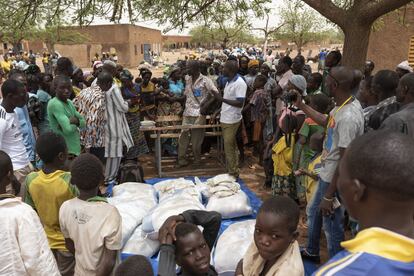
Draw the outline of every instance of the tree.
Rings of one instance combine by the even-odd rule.
[[[285,5],[280,11],[280,16],[285,25],[281,28],[282,36],[295,43],[299,52],[307,43],[317,40],[316,39],[318,38],[314,35],[319,31],[321,19],[316,12],[306,6],[302,1],[298,0],[285,1]]]
[[[269,17],[270,9],[265,9],[264,11],[266,19],[266,22],[264,27],[262,28],[253,28],[252,30],[260,31],[263,32],[264,36],[264,40],[263,51],[265,53],[267,52],[267,48],[269,37],[276,34],[285,24],[286,23],[283,23],[276,27],[270,27],[269,24]]]
[[[35,39],[39,39],[43,41],[46,45],[50,53],[55,51],[54,46],[59,43],[62,44],[76,44],[83,43],[89,41],[89,37],[76,31],[64,26],[56,25],[49,25],[42,29],[38,29],[32,33],[31,38]]]
[[[375,21],[382,16],[407,4],[413,0],[327,0],[302,0],[328,19],[339,26],[343,31],[345,36],[343,58],[342,63],[345,65],[362,69],[367,55],[369,40],[371,29]]]

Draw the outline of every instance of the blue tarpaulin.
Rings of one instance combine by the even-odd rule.
[[[258,211],[262,202],[257,196],[257,195],[248,188],[243,181],[239,179],[237,182],[239,183],[241,188],[247,195],[250,201],[251,206],[253,210],[253,214],[249,216],[231,219],[224,219],[222,222],[220,231],[219,235],[232,224],[236,222],[252,219],[255,219]],[[311,263],[304,261],[305,271],[305,275],[311,275],[316,269],[315,265]],[[158,270],[158,253],[150,259],[150,260],[153,267],[155,274]],[[145,181],[148,185],[149,184],[153,185],[161,181],[167,180],[173,178],[152,178]],[[131,254],[122,254],[122,260],[126,259]],[[210,177],[198,177],[201,181],[205,181]],[[192,180],[194,183],[194,177],[185,177],[185,179]]]

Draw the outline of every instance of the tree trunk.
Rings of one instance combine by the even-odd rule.
[[[268,40],[268,34],[266,34],[265,37],[263,49],[263,53],[266,55],[267,54]]]
[[[363,70],[367,55],[368,49],[370,32],[371,32],[372,23],[367,22],[363,23],[353,22],[351,21],[345,25],[343,29],[345,35],[344,46],[343,52],[342,65],[347,66],[358,69]]]

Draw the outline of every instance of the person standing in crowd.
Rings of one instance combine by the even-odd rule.
[[[327,128],[322,157],[322,165],[318,187],[312,200],[308,206],[309,213],[308,220],[308,243],[305,250],[302,253],[304,257],[319,263],[319,254],[320,234],[323,222],[327,239],[329,256],[333,256],[341,250],[340,243],[344,239],[343,218],[344,214],[342,208],[333,204],[336,200],[336,184],[338,179],[337,168],[339,162],[343,156],[346,149],[353,139],[363,134],[364,130],[364,119],[361,104],[352,95],[353,74],[350,68],[340,66],[331,69],[327,77],[326,85],[335,101],[336,106],[330,113],[329,118],[302,102],[302,97],[298,92],[295,105],[303,111],[318,124]],[[320,206],[322,212],[318,211]]]
[[[30,161],[34,164],[36,159],[35,146],[36,141],[35,138],[27,104],[29,98],[27,77],[23,72],[19,71],[11,71],[9,75],[9,79],[15,80],[20,82],[24,85],[26,93],[26,104],[22,107],[16,107],[15,111],[18,117],[20,124],[20,129],[23,135],[23,141]]]
[[[124,145],[127,152],[134,144],[125,115],[133,104],[131,99],[126,101],[123,99],[122,94],[117,84],[113,83],[112,87],[105,91],[106,107],[106,116],[107,122],[105,125],[105,154],[106,160],[105,179],[105,183],[109,184],[114,181],[118,175],[120,165],[123,154]],[[98,76],[98,78],[102,83],[107,84],[112,83],[113,77],[112,75],[105,71]]]
[[[155,120],[157,108],[156,103],[156,96],[158,91],[157,91],[155,83],[151,82],[152,72],[148,69],[143,69],[139,71],[142,78],[142,82],[140,86],[141,106],[142,106],[141,111],[144,117],[146,117],[151,120]]]
[[[140,129],[140,111],[139,106],[140,86],[133,83],[133,77],[129,70],[124,69],[120,75],[120,79],[122,83],[121,91],[122,95],[125,100],[131,100],[131,106],[126,114],[125,113],[126,118],[134,144],[127,154],[127,159],[137,159],[140,155],[148,153],[149,149],[146,142],[144,134]]]
[[[412,275],[414,270],[414,260],[413,256],[414,248],[414,182],[410,181],[414,178],[414,164],[412,160],[414,153],[413,139],[402,134],[389,131],[374,131],[357,138],[350,145],[340,162],[338,176],[337,187],[343,203],[350,217],[358,221],[359,231],[355,238],[341,243],[344,249],[332,258],[315,273],[316,276],[339,275],[353,275],[357,276],[374,275]],[[388,165],[384,166],[384,159]]]
[[[39,101],[41,105],[41,116],[40,121],[38,126],[39,132],[40,135],[49,131],[50,130],[48,117],[47,112],[47,106],[52,97],[51,92],[51,84],[53,80],[53,76],[50,74],[42,74],[39,76],[40,82],[39,89],[36,94]]]
[[[225,63],[223,73],[229,80],[225,87],[223,96],[216,91],[213,92],[217,100],[223,103],[222,104],[220,119],[222,129],[227,168],[228,173],[237,179],[239,175],[239,160],[237,150],[237,146],[236,135],[242,119],[242,111],[244,104],[247,91],[247,86],[242,77],[237,74],[238,69],[237,62],[230,60]]]
[[[105,127],[107,122],[106,119],[106,109],[105,92],[109,90],[112,86],[112,80],[106,82],[98,77],[97,85],[94,85],[81,91],[78,97],[77,96],[73,102],[79,113],[85,118],[86,126],[80,133],[81,145],[84,146],[85,150],[99,158],[104,164],[105,158]]]
[[[321,85],[323,80],[323,76],[318,72],[315,72],[310,75],[307,80],[307,86],[306,91],[308,95],[312,95],[321,94]]]
[[[51,70],[51,68],[48,55],[46,52],[43,53],[42,62],[44,69],[45,74],[49,74],[52,73]]]
[[[244,76],[248,74],[248,68],[249,58],[245,56],[241,56],[239,59],[239,65],[238,74],[242,76]]]
[[[213,82],[207,77],[201,74],[199,61],[192,60],[187,62],[187,70],[190,74],[185,77],[186,82],[184,94],[186,97],[185,109],[183,115],[182,126],[205,125],[206,121],[206,117],[200,114],[200,104],[204,101],[207,96],[207,94],[212,92],[216,94],[219,93]],[[185,129],[181,131],[178,142],[178,167],[186,167],[189,163],[186,156],[188,146],[191,140],[194,159],[193,165],[197,166],[200,165],[201,159],[201,146],[204,139],[205,129]]]
[[[84,83],[83,72],[81,68],[76,67],[73,72],[73,74],[71,77],[72,81],[72,85],[75,96],[76,97],[80,94],[81,90],[85,89],[86,87],[86,85]]]
[[[305,77],[307,80],[311,72],[309,72],[306,70],[305,69],[305,59],[302,55],[298,55],[293,59],[292,66],[292,70],[293,74],[301,75]]]
[[[331,96],[329,90],[328,91],[325,84],[327,76],[332,68],[335,67],[339,66],[342,59],[342,55],[339,50],[335,50],[328,53],[327,57],[326,55],[325,66],[323,73],[322,92],[323,93],[328,96]]]
[[[3,56],[3,61],[1,61],[0,66],[3,71],[3,72],[6,77],[9,73],[13,68],[13,67],[12,63],[7,54],[6,54],[4,55]]]
[[[371,60],[367,60],[364,67],[364,79],[366,79],[372,76],[372,73],[375,68],[375,63]]]
[[[292,64],[292,60],[289,56],[285,56],[280,59],[280,60],[276,69],[279,76],[278,85],[276,94],[277,97],[275,105],[276,107],[275,113],[276,117],[279,117],[284,105],[282,100],[281,100],[279,96],[282,95],[283,91],[285,91],[288,85],[289,80],[293,74],[292,70],[291,69]]]
[[[30,162],[26,148],[24,144],[24,140],[16,110],[17,107],[25,107],[27,96],[26,89],[23,83],[13,79],[9,79],[4,82],[1,88],[3,98],[0,107],[0,149],[8,154],[12,160],[14,171],[14,175],[22,187],[19,189],[22,196],[24,193],[24,184],[26,176],[33,171],[33,167]],[[7,186],[7,192],[9,193],[13,192],[14,188]],[[14,192],[19,193],[19,191],[15,191]]]
[[[325,49],[322,49],[319,54],[318,59],[318,72],[321,71],[323,71],[325,67],[326,52]]]
[[[255,59],[256,60],[250,60],[248,64],[248,74],[244,76],[246,83],[248,87],[248,93],[251,97],[253,95],[254,91],[254,81],[259,71],[259,61]],[[249,98],[249,97],[250,96],[246,97]]]
[[[376,98],[376,105],[370,111],[365,113],[365,132],[372,130],[377,130],[381,125],[384,120],[389,116],[399,110],[399,105],[396,101],[396,89],[397,89],[399,80],[398,75],[396,72],[389,70],[379,70],[373,78],[371,86],[371,93],[373,93]]]
[[[401,78],[406,74],[414,72],[412,67],[407,60],[402,62],[398,65],[397,66],[395,71],[396,71],[399,77],[400,78]]]
[[[2,233],[0,241],[0,275],[44,275],[57,276],[61,275],[59,271],[52,253],[49,247],[47,239],[41,223],[35,211],[28,205],[22,202],[19,198],[7,191],[7,188],[13,180],[13,169],[12,161],[6,152],[0,150],[0,233]],[[10,82],[6,84],[7,86],[12,85]],[[0,126],[2,120],[0,118]],[[2,113],[0,108],[0,114]]]
[[[388,117],[381,125],[381,129],[387,129],[406,134],[407,135],[414,139],[414,73],[407,73],[400,79],[397,91],[396,101],[400,103],[401,107],[400,111],[393,114]]]
[[[51,130],[56,133],[62,135],[65,139],[68,149],[69,154],[68,159],[70,161],[80,154],[81,150],[80,139],[80,133],[79,128],[83,129],[86,125],[85,119],[81,116],[69,98],[73,91],[71,81],[69,77],[61,75],[57,75],[53,81],[52,85],[52,89],[57,96],[49,101],[47,109],[50,126]]]
[[[273,120],[273,115],[275,111],[272,104],[274,101],[271,100],[276,99],[277,95],[277,83],[271,76],[271,72],[272,64],[268,62],[266,62],[261,65],[260,70],[260,74],[266,77],[267,81],[264,88],[266,93],[267,100],[266,101],[268,105],[268,117],[267,117],[263,131],[264,131],[264,138],[267,139],[272,135],[274,131]]]
[[[275,58],[276,57],[272,54],[272,50],[270,48],[267,52],[267,55],[265,57],[265,61],[268,62],[272,63],[273,65],[273,62]]]

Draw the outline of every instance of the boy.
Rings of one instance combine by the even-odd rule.
[[[80,154],[81,149],[79,128],[84,128],[86,124],[84,119],[76,110],[71,100],[69,100],[72,92],[72,86],[70,78],[59,74],[52,82],[52,89],[57,96],[48,102],[47,110],[50,127],[52,131],[63,136],[66,142],[68,148],[69,158],[71,160]]]
[[[343,204],[351,217],[358,222],[360,231],[354,239],[340,243],[344,249],[337,254],[324,266],[313,275],[355,275],[374,275],[378,276],[387,275],[414,275],[414,269],[414,177],[414,164],[412,160],[414,153],[414,146],[411,138],[403,134],[386,131],[373,131],[355,139],[349,146],[340,162],[337,188]]]
[[[154,273],[151,264],[148,259],[144,256],[140,255],[134,255],[136,256],[131,256],[129,257],[118,266],[115,273],[115,276],[150,276],[154,275]]]
[[[1,235],[0,244],[0,275],[45,275],[56,276],[60,275],[58,268],[48,245],[44,231],[37,215],[30,206],[27,205],[11,194],[6,194],[6,188],[12,180],[13,176],[13,168],[11,159],[4,151],[0,151],[0,231]]]
[[[121,218],[119,213],[115,207],[107,203],[106,199],[97,196],[99,185],[103,184],[104,180],[103,166],[99,159],[91,154],[82,154],[74,160],[71,166],[71,183],[77,186],[79,190],[79,196],[63,203],[60,209],[59,218],[61,230],[65,238],[66,247],[75,255],[76,264],[75,269],[75,275],[89,276],[102,275],[110,275],[115,265],[117,253],[121,248]]]
[[[273,276],[278,275],[283,276],[287,275],[292,276],[304,276],[304,268],[300,254],[298,242],[296,240],[299,234],[297,228],[300,213],[298,205],[292,199],[288,197],[275,196],[265,201],[260,208],[256,219],[256,223],[254,235],[254,243],[251,244],[242,260],[238,264],[236,272],[236,276],[256,276],[260,275],[267,276]]]
[[[216,276],[218,275],[213,266],[210,265],[210,251],[214,245],[221,225],[221,216],[218,212],[213,212],[194,210],[189,210],[180,215],[168,218],[159,231],[159,239],[161,244],[160,253],[159,269],[158,276],[173,276],[177,275],[186,276],[204,275],[211,276]],[[181,267],[181,271],[176,274],[176,263]],[[196,225],[203,226],[203,234]]]
[[[74,198],[78,193],[77,188],[70,184],[70,173],[65,171],[65,164],[67,157],[67,149],[65,141],[61,135],[52,132],[48,132],[39,136],[36,145],[36,150],[43,163],[43,169],[37,172],[32,172],[26,179],[26,193],[25,202],[31,206],[36,210],[42,223],[48,239],[49,245],[56,259],[60,271],[63,276],[69,275],[73,275],[75,264],[74,256],[69,252],[65,245],[65,241],[59,225],[59,210],[62,204],[67,200]]]

